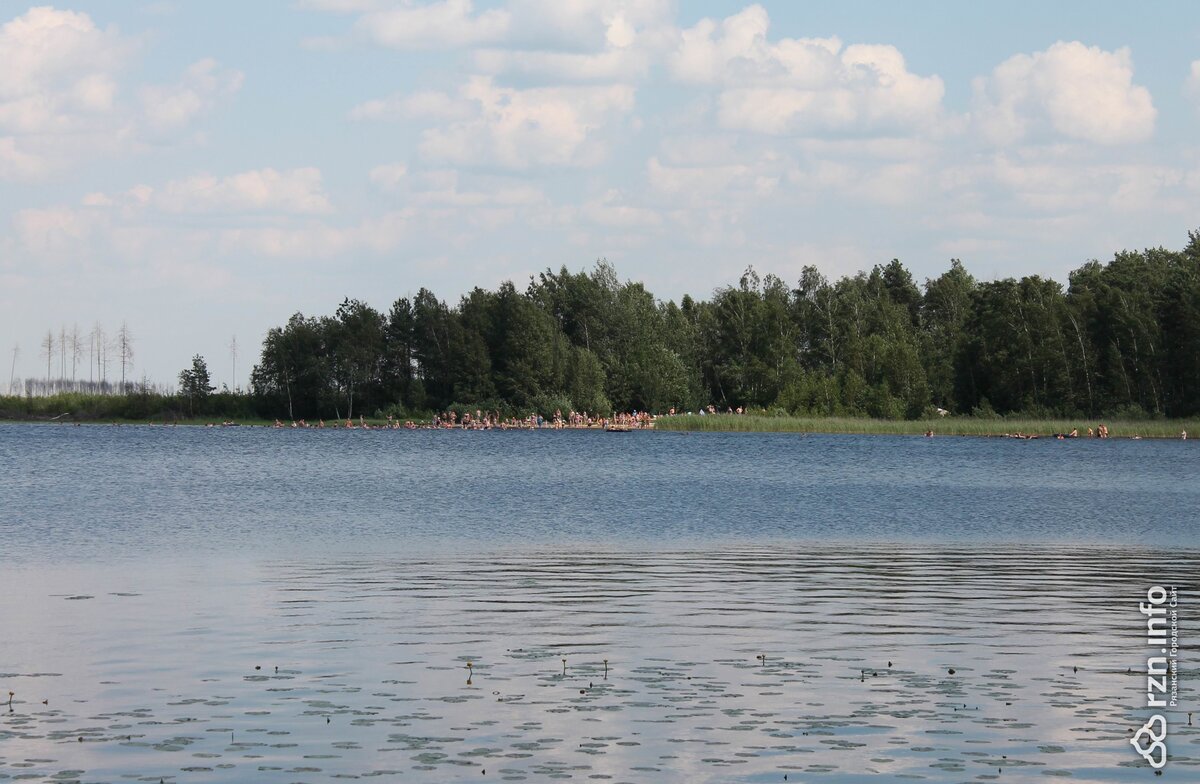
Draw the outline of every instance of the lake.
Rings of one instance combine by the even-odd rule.
[[[483,781],[854,782],[866,779],[1132,781],[1154,774],[1126,741],[1147,718],[1145,618],[1137,609],[1152,584],[1180,586],[1180,706],[1169,711],[1169,762],[1160,781],[1196,781],[1194,618],[1200,562],[1200,443],[1175,441],[1073,441],[818,435],[555,432],[305,431],[235,428],[0,425],[0,698],[15,693],[0,713],[0,780],[93,781]]]

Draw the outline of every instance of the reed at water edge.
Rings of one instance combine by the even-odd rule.
[[[1200,437],[1200,420],[1139,420],[998,418],[952,417],[914,420],[890,420],[843,417],[814,417],[717,414],[713,415],[681,415],[658,417],[654,429],[668,431],[732,432],[777,432],[851,434],[923,435],[931,430],[936,436],[1001,436],[1018,433],[1045,437],[1077,429],[1081,438],[1087,437],[1087,430],[1103,423],[1109,428],[1110,438],[1179,438],[1184,430],[1190,438]]]

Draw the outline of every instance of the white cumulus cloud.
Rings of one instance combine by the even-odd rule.
[[[368,100],[357,105],[353,108],[350,115],[353,120],[395,120],[427,118],[441,120],[466,119],[474,114],[473,104],[467,100],[436,91],[419,91],[408,94],[399,93],[385,98]]]
[[[332,206],[322,188],[321,172],[317,169],[309,167],[283,171],[267,168],[243,172],[226,177],[217,177],[205,174],[171,181],[153,194],[153,205],[166,212],[179,213],[218,213],[265,212],[310,214],[331,212]]]
[[[87,14],[58,10],[48,7],[36,7],[0,26],[0,88],[0,100],[7,102],[24,97],[52,93],[55,100],[70,104],[69,96],[75,93],[81,82],[110,74],[119,67],[132,48],[114,29],[100,30]]]
[[[512,4],[514,24],[505,46],[483,49],[475,53],[475,66],[484,73],[546,83],[581,81],[628,81],[646,76],[653,62],[671,45],[674,32],[671,4],[660,0],[578,0],[569,3],[558,0],[517,0]]]
[[[116,141],[113,125],[120,121],[112,116],[117,87],[115,76],[133,49],[114,29],[102,30],[85,14],[38,6],[0,26],[0,179],[19,180],[35,178],[63,165],[63,159],[75,157],[70,148],[114,147]]]
[[[627,48],[611,48],[597,53],[588,53],[524,50],[490,49],[477,52],[474,60],[480,70],[489,74],[553,81],[626,81],[644,76],[650,65],[650,59],[645,52]]]
[[[995,144],[1015,143],[1035,134],[1051,132],[1060,136],[1092,143],[1108,145],[1143,141],[1152,135],[1157,115],[1150,94],[1145,87],[1134,84],[1132,59],[1128,47],[1111,52],[1077,42],[1059,42],[1042,52],[1015,55],[996,67],[990,75],[974,80],[974,119],[983,135]]]
[[[471,0],[443,0],[427,4],[397,7],[371,11],[360,17],[355,26],[360,35],[380,45],[398,49],[429,49],[453,46],[469,46],[501,41],[509,31],[510,15],[506,10],[488,10],[475,13]]]
[[[213,242],[222,254],[234,255],[247,252],[270,258],[291,259],[310,259],[333,258],[356,251],[386,252],[394,249],[405,236],[411,216],[409,211],[397,211],[361,220],[356,224],[340,226],[318,221],[311,221],[280,226],[263,226],[227,228],[206,236],[206,240]]]
[[[659,191],[680,196],[708,196],[727,192],[735,183],[740,184],[754,175],[754,168],[745,164],[691,165],[672,165],[663,163],[658,156],[650,158],[647,164],[647,178],[652,187]]]
[[[520,89],[497,86],[489,77],[472,77],[460,91],[461,98],[474,104],[474,115],[467,119],[426,130],[422,136],[421,153],[429,159],[468,165],[490,165],[518,169],[541,165],[594,165],[603,159],[604,147],[599,133],[614,117],[629,113],[634,106],[634,89],[626,85],[555,87]]]
[[[222,68],[214,59],[206,58],[191,65],[184,72],[180,80],[173,84],[164,86],[147,86],[142,89],[141,96],[146,124],[154,131],[175,130],[188,125],[198,116],[212,109],[220,99],[236,93],[243,83],[243,74],[237,70]]]
[[[389,0],[303,0],[302,7],[356,16],[351,35],[318,37],[306,41],[310,47],[335,51],[359,41],[400,50],[418,50],[460,48],[472,49],[476,71],[489,75],[517,77],[532,83],[621,80],[645,75],[655,57],[672,43],[674,3],[668,0],[508,0],[495,8],[478,8],[469,0],[442,0],[415,2]]]
[[[200,114],[212,108],[220,97],[231,94],[241,85],[241,73],[219,67],[213,60],[202,60],[186,70],[178,84],[140,89],[140,105],[122,87],[122,72],[138,47],[112,27],[101,29],[88,14],[37,6],[0,25],[0,180],[36,180],[67,169],[81,161],[133,151],[150,138],[159,143],[177,140]]]
[[[409,168],[403,163],[391,163],[377,166],[371,169],[368,176],[370,181],[378,187],[386,191],[395,190],[406,178]]]
[[[514,21],[512,38],[516,44],[529,48],[540,48],[564,51],[595,51],[605,47],[628,48],[644,35],[656,34],[671,23],[675,10],[671,0],[569,0],[512,0],[511,5]]]
[[[13,217],[12,222],[16,236],[22,248],[40,258],[51,259],[62,258],[82,250],[88,246],[90,238],[103,223],[104,218],[93,213],[77,210],[64,206],[56,206],[45,208],[31,208],[18,211]]]
[[[598,226],[617,229],[642,229],[658,227],[662,224],[662,217],[655,211],[646,207],[628,203],[627,197],[616,189],[609,189],[600,197],[584,203],[579,211],[581,217]]]
[[[19,147],[15,138],[11,137],[0,137],[0,180],[24,180],[33,179],[42,174],[46,168],[46,163],[37,157],[24,151]]]
[[[544,192],[521,179],[490,177],[479,178],[471,187],[461,187],[459,171],[451,170],[434,170],[425,173],[422,178],[424,187],[414,194],[416,200],[431,205],[473,208],[480,207],[525,207],[542,204],[546,201]]]
[[[726,128],[773,134],[816,134],[834,131],[870,132],[931,126],[940,118],[944,86],[940,77],[911,74],[902,55],[893,45],[845,45],[837,38],[785,38],[773,41],[768,37],[770,19],[765,9],[755,4],[719,23],[707,18],[680,33],[678,46],[668,59],[672,74],[682,82],[719,87],[718,120]]]
[[[19,210],[12,218],[12,244],[26,258],[83,268],[99,261],[129,268],[165,272],[198,266],[221,275],[226,259],[244,259],[249,255],[265,259],[322,259],[360,251],[379,253],[392,250],[406,237],[413,210],[404,209],[338,220],[321,188],[320,171],[314,168],[280,171],[264,168],[220,178],[204,175],[170,181],[160,186],[138,185],[116,194],[87,193],[76,206],[64,205]]]

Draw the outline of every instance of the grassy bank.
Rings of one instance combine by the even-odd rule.
[[[1111,437],[1178,438],[1182,430],[1186,430],[1190,437],[1200,437],[1200,420],[1163,420],[1129,421],[1100,419],[1092,420],[949,417],[924,420],[885,420],[861,418],[835,418],[740,415],[724,415],[703,416],[687,415],[657,418],[655,429],[669,431],[831,433],[860,434],[921,435],[931,430],[937,435],[994,436],[1017,433],[1047,436],[1057,433],[1068,433],[1074,428],[1078,428],[1081,438],[1086,436],[1088,427],[1095,427],[1102,422],[1108,426]]]
[[[229,419],[236,421],[261,421],[261,415],[254,407],[253,401],[249,396],[229,393],[214,393],[206,399],[202,408],[189,410],[188,402],[176,396],[152,392],[108,395],[68,392],[45,396],[0,396],[0,421],[120,422],[125,423],[193,420],[199,423]]]

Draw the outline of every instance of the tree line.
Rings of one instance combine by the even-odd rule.
[[[19,394],[22,387],[26,396],[43,396],[67,393],[75,393],[97,395],[130,394],[139,389],[152,386],[145,378],[136,383],[132,377],[134,350],[134,337],[127,323],[123,321],[114,335],[109,335],[101,323],[97,322],[85,335],[77,323],[68,329],[64,324],[57,331],[49,328],[39,342],[40,355],[46,362],[45,378],[26,378],[22,384],[18,384],[15,376],[16,362],[20,352],[19,346],[14,345],[11,351],[11,361],[8,388],[10,394]],[[119,366],[119,377],[109,381],[109,371],[115,365]]]
[[[494,291],[476,288],[451,305],[427,289],[395,301],[387,312],[347,298],[331,316],[296,315],[267,334],[250,382],[260,409],[291,418],[342,417],[464,408],[523,413],[697,410],[702,406],[758,408],[805,415],[919,418],[938,408],[958,413],[1046,416],[1193,416],[1200,412],[1200,232],[1190,232],[1186,248],[1120,252],[1108,263],[1091,261],[1070,273],[1067,287],[1038,275],[979,282],[955,259],[945,273],[919,286],[899,260],[833,282],[809,266],[794,284],[748,269],[738,281],[701,300],[660,301],[639,282],[621,281],[611,265],[601,260],[591,271],[548,270],[531,279],[523,291],[507,281]]]

